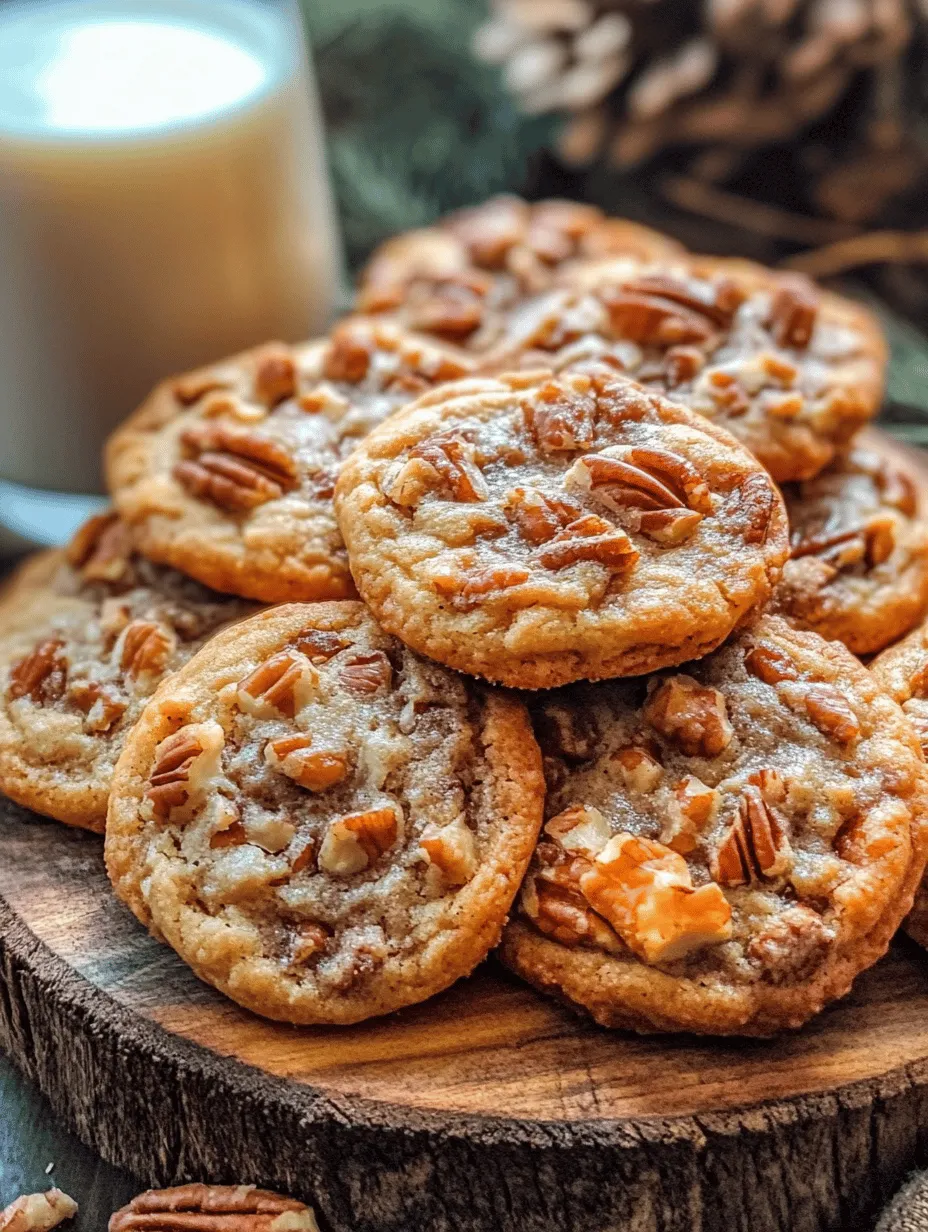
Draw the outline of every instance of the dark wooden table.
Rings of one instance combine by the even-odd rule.
[[[144,1187],[129,1175],[107,1165],[93,1152],[59,1126],[41,1094],[17,1072],[6,1058],[0,1053],[0,1209],[22,1193],[38,1192],[56,1185],[72,1196],[80,1205],[80,1216],[68,1228],[78,1232],[105,1232],[110,1215]]]

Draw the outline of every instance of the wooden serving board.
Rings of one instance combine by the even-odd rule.
[[[491,960],[471,978],[424,1005],[352,1028],[300,1029],[264,1022],[201,983],[171,950],[152,940],[109,890],[100,839],[38,818],[0,799],[0,1044],[39,1085],[63,1120],[106,1158],[157,1186],[191,1179],[260,1182],[313,1202],[326,1232],[860,1232],[913,1166],[928,1160],[928,954],[904,939],[854,986],[854,992],[798,1033],[768,1042],[609,1034],[518,983]]]

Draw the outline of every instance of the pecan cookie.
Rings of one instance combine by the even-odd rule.
[[[538,836],[544,788],[538,749],[523,704],[422,660],[382,631],[359,602],[279,606],[223,634],[161,688],[141,716],[116,770],[107,825],[106,862],[118,895],[204,979],[243,1005],[268,1017],[299,1023],[351,1023],[422,1000],[467,974],[495,945]]]
[[[349,318],[336,326],[329,338],[296,347],[272,344],[162,384],[112,437],[107,448],[107,477],[114,499],[140,550],[151,559],[178,568],[213,588],[269,602],[347,597],[353,592],[344,549],[333,515],[331,497],[339,463],[360,437],[402,405],[438,383],[468,374],[470,361],[447,346],[414,338],[386,322]]]
[[[910,727],[896,705],[845,647],[766,615],[705,660],[648,680],[577,686],[539,700],[537,718],[548,778],[547,822],[520,899],[520,913],[505,933],[501,956],[519,975],[587,1010],[603,1025],[639,1030],[761,1035],[798,1026],[849,989],[855,976],[881,956],[908,908],[925,864],[928,817],[928,772]]]
[[[0,790],[22,805],[71,825],[103,831],[112,772],[128,732],[161,679],[189,659],[220,626],[254,612],[255,605],[215,593],[171,569],[155,565],[132,553],[125,527],[112,515],[100,515],[83,526],[67,550],[44,552],[24,565],[0,602]]]
[[[605,369],[556,377],[547,371],[464,382],[433,392],[390,419],[361,444],[342,469],[335,502],[358,588],[384,626],[415,649],[460,670],[521,688],[549,687],[574,680],[640,673],[709,652],[768,595],[788,552],[785,512],[776,488],[757,462],[723,429]]]
[[[928,622],[924,622],[897,644],[884,651],[871,662],[870,669],[880,686],[899,703],[915,732],[924,753],[928,758]],[[924,947],[928,949],[928,885],[925,878],[916,893],[912,910],[904,922],[904,930]]]
[[[875,653],[903,635],[917,622],[928,602],[928,522],[918,472],[899,451],[875,435],[865,434],[815,479],[783,488],[792,537],[792,550],[773,598],[778,610],[794,623],[845,643],[856,654]]]
[[[781,481],[807,479],[817,474],[881,404],[887,350],[878,324],[862,306],[820,289],[800,275],[778,273],[742,260],[688,257],[653,263],[623,260],[582,264],[561,278],[570,286],[521,303],[511,312],[501,338],[483,361],[485,368],[533,367],[541,363],[562,369],[597,357],[726,427]]]
[[[607,218],[595,207],[568,201],[550,200],[531,205],[513,196],[498,196],[476,207],[450,214],[435,226],[406,233],[389,240],[378,249],[362,273],[356,302],[361,312],[396,314],[407,326],[482,351],[497,339],[504,320],[500,313],[524,297],[542,291],[579,261],[623,255],[641,261],[672,259],[685,251],[679,243],[645,226],[621,219]]]

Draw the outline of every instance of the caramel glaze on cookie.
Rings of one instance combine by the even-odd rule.
[[[775,272],[743,260],[688,257],[647,263],[626,259],[582,263],[561,274],[562,287],[516,305],[482,363],[484,369],[550,365],[560,370],[596,356],[607,358],[629,375],[720,424],[747,446],[779,482],[815,476],[862,424],[876,413],[882,399],[886,348],[879,325],[861,305],[819,289],[802,276]]]
[[[844,647],[765,615],[707,659],[647,680],[578,686],[539,699],[536,714],[549,790],[544,831],[521,896],[519,913],[505,933],[501,956],[520,976],[586,1010],[602,1025],[638,1030],[763,1035],[800,1025],[849,988],[854,977],[881,956],[909,907],[926,861],[928,773],[916,740],[900,709]]]
[[[540,756],[523,703],[423,661],[380,629],[360,603],[344,602],[275,607],[220,635],[156,693],[132,733],[116,771],[107,825],[106,863],[118,895],[202,977],[243,1005],[268,1017],[298,1023],[350,1023],[423,1000],[469,972],[497,942],[539,833],[544,788]]]
[[[915,732],[924,753],[928,756],[928,620],[901,641],[881,653],[870,664],[870,669],[880,686],[899,703]],[[904,930],[923,947],[928,948],[928,885],[925,878],[916,894],[912,910],[904,922]]]
[[[553,199],[530,205],[514,196],[498,196],[478,206],[453,213],[434,226],[399,235],[380,246],[360,276],[357,305],[361,312],[392,314],[407,327],[442,338],[480,352],[496,341],[503,322],[502,312],[526,296],[542,291],[579,261],[624,255],[644,262],[681,256],[685,250],[677,242],[647,227],[626,220],[607,218],[593,206]]]
[[[906,633],[919,620],[928,602],[928,522],[918,474],[897,449],[873,435],[864,434],[817,478],[783,488],[791,530],[791,556],[773,598],[777,610],[792,622],[842,642],[857,654],[874,654]]]
[[[178,568],[215,589],[270,602],[348,597],[354,593],[331,501],[338,466],[359,438],[395,410],[441,382],[468,374],[471,361],[449,346],[413,337],[388,323],[352,317],[337,324],[329,338],[294,347],[271,343],[219,364],[163,383],[113,436],[107,447],[107,476],[114,500],[140,550],[153,560]]]
[[[45,552],[27,562],[3,594],[0,604],[0,790],[22,805],[71,825],[102,832],[113,769],[128,732],[162,678],[183,664],[222,625],[255,612],[255,605],[212,592],[176,571],[153,564],[132,553],[125,527],[112,515],[100,515],[83,526],[67,550]]]
[[[605,368],[556,377],[548,371],[461,382],[424,396],[364,440],[342,469],[335,502],[357,587],[384,627],[420,652],[458,669],[517,687],[547,688],[574,680],[640,673],[709,652],[768,597],[788,552],[786,519],[779,493],[757,462],[725,431]]]

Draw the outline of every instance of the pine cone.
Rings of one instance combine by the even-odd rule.
[[[729,182],[758,148],[782,146],[835,116],[834,128],[815,141],[802,169],[815,208],[823,214],[856,224],[877,216],[888,202],[911,186],[928,164],[928,146],[916,146],[910,115],[916,100],[928,11],[926,0],[492,0],[493,16],[476,34],[477,55],[503,67],[506,81],[527,112],[564,111],[569,118],[558,147],[564,161],[579,166],[602,159],[619,168],[635,167],[669,151],[689,150],[690,169],[700,180]]]

